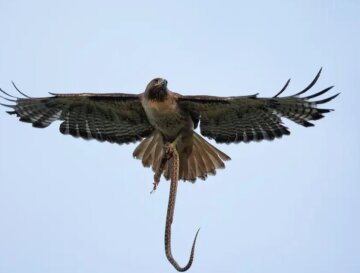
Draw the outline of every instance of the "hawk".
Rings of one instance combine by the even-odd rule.
[[[94,139],[100,141],[121,144],[141,141],[134,151],[133,156],[141,161],[145,167],[152,167],[159,180],[162,173],[167,180],[171,178],[170,162],[162,160],[166,157],[165,145],[170,143],[176,150],[178,155],[178,179],[194,182],[197,178],[206,179],[209,174],[215,175],[217,169],[225,168],[224,162],[231,158],[205,140],[202,136],[213,139],[218,143],[234,143],[270,140],[291,134],[280,118],[286,118],[305,127],[314,126],[311,121],[320,119],[332,109],[319,109],[319,105],[324,104],[335,98],[338,94],[322,99],[314,99],[328,92],[333,86],[311,95],[303,96],[317,81],[321,72],[321,68],[313,81],[303,90],[293,95],[280,97],[289,84],[290,80],[286,82],[285,86],[274,96],[270,98],[261,98],[257,94],[245,96],[222,97],[216,96],[186,96],[169,90],[167,80],[160,78],[155,78],[148,83],[143,93],[137,94],[113,93],[95,93],[61,94],[50,93],[52,97],[32,98],[27,96],[15,87],[24,97],[20,98],[15,97],[0,89],[5,96],[1,97],[12,102],[11,106],[7,104],[1,105],[12,108],[7,113],[17,115],[21,121],[31,123],[33,127],[42,128],[48,127],[53,121],[61,120],[60,133],[89,140]],[[184,271],[191,265],[194,245],[188,267],[183,268],[177,267],[172,259],[170,248],[166,248],[168,258],[177,270]],[[173,216],[168,213],[167,226],[169,232]],[[194,131],[199,125],[201,135]],[[164,243],[170,245],[168,236]],[[154,181],[154,190],[159,181]]]
[[[281,91],[271,98],[261,98],[256,94],[248,96],[219,97],[215,96],[184,96],[169,90],[165,79],[157,78],[150,81],[144,92],[139,94],[109,93],[51,94],[53,97],[31,98],[22,93],[26,98],[5,99],[15,102],[15,105],[1,105],[13,108],[6,113],[18,115],[20,121],[32,123],[33,127],[42,128],[48,127],[54,121],[61,120],[60,133],[86,139],[95,139],[99,141],[121,144],[141,141],[140,145],[135,149],[133,156],[143,161],[143,166],[152,167],[156,172],[163,156],[163,147],[166,142],[175,143],[180,156],[179,178],[188,181],[194,182],[197,178],[204,179],[210,174],[215,174],[217,168],[224,168],[224,162],[231,158],[206,141],[201,135],[214,140],[218,143],[233,143],[270,140],[290,134],[288,128],[283,125],[281,118],[286,118],[305,127],[313,126],[312,120],[317,120],[332,109],[321,109],[317,107],[335,98],[338,94],[332,96],[328,98],[316,101],[311,100],[329,91],[333,85],[317,93],[304,97],[300,96],[313,87],[320,75],[321,69],[310,85],[293,96],[279,97],[289,84],[289,79]],[[165,167],[164,177],[169,180],[169,170]],[[200,125],[200,134],[194,131]],[[6,95],[14,97],[2,90],[1,90]]]

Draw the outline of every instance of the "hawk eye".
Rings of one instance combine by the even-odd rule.
[[[162,82],[161,78],[155,78],[154,80],[154,84],[157,85],[161,83]]]

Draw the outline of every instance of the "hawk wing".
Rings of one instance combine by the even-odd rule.
[[[47,127],[54,121],[61,120],[60,128],[60,132],[64,134],[85,139],[95,139],[102,142],[106,141],[120,144],[134,142],[150,135],[154,129],[148,121],[140,101],[140,95],[116,93],[98,94],[91,93],[71,94],[56,94],[50,93],[53,97],[31,98],[20,92],[14,84],[15,88],[26,98],[17,98],[0,89],[0,91],[9,97],[2,97],[2,98],[15,103],[12,105],[4,105],[13,109],[8,114],[15,114],[20,117],[20,121],[32,123],[33,127],[43,128]],[[11,97],[16,99],[8,98]]]
[[[305,127],[314,126],[310,121],[323,118],[323,114],[331,111],[331,109],[319,109],[318,105],[326,103],[335,98],[338,94],[322,100],[314,101],[309,100],[319,96],[330,90],[333,86],[327,88],[312,95],[304,97],[299,97],[313,87],[320,75],[321,68],[314,80],[303,90],[294,95],[285,97],[278,97],[287,87],[290,81],[289,79],[279,93],[271,98],[258,98],[257,94],[249,96],[227,97],[201,96],[183,96],[179,95],[178,100],[179,106],[190,112],[195,121],[200,120],[200,126],[201,134],[215,140],[217,143],[232,143],[256,141],[260,141],[264,139],[271,140],[290,134],[288,128],[283,125],[281,117],[287,118]]]

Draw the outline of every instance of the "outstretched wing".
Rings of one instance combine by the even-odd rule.
[[[338,94],[322,100],[314,101],[310,100],[323,94],[330,90],[333,86],[327,88],[310,96],[299,97],[313,87],[320,75],[321,68],[314,80],[303,90],[294,95],[285,97],[278,97],[287,87],[290,81],[288,81],[278,94],[271,98],[258,98],[257,94],[249,96],[231,97],[195,96],[183,96],[179,95],[178,100],[179,105],[184,109],[190,112],[194,116],[200,117],[200,124],[201,134],[215,140],[217,143],[224,143],[258,141],[265,139],[270,140],[290,134],[289,130],[282,123],[281,117],[287,118],[305,127],[314,126],[309,121],[321,119],[325,113],[330,112],[332,109],[319,109],[318,105],[326,103],[335,98]]]
[[[12,105],[0,104],[12,108],[9,114],[15,114],[20,117],[20,121],[32,123],[33,127],[43,128],[47,127],[54,121],[61,120],[60,129],[61,133],[83,138],[86,139],[95,139],[102,142],[106,141],[120,144],[134,142],[139,140],[151,134],[153,128],[149,123],[141,104],[139,95],[115,93],[101,94],[84,93],[80,94],[52,94],[51,92],[52,97],[37,98],[30,98],[21,92],[15,87],[26,98],[17,98],[0,89],[7,97],[2,96],[2,98],[15,103]]]

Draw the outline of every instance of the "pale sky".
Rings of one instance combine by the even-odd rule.
[[[47,96],[49,92],[118,92],[141,93],[150,79],[160,76],[168,79],[170,90],[189,95],[202,94],[232,96],[258,93],[265,97],[274,96],[290,76],[292,81],[286,95],[291,95],[305,87],[323,66],[323,73],[312,93],[334,84],[331,94],[342,93],[325,107],[336,109],[311,128],[304,128],[286,120],[292,135],[270,142],[216,146],[233,158],[217,175],[194,184],[180,182],[173,226],[173,254],[182,266],[187,262],[194,234],[201,226],[193,265],[189,272],[226,273],[319,273],[360,272],[360,171],[360,131],[358,105],[360,98],[360,2],[354,0],[310,1],[155,1],[47,1],[1,0],[0,5],[0,87],[16,95],[11,80],[23,91],[33,97]],[[131,156],[136,144],[122,146],[77,139],[59,134],[59,121],[46,129],[36,129],[6,114],[4,106],[0,109],[0,273],[50,273],[175,272],[165,257],[163,240],[169,183],[162,180],[156,193],[151,195],[153,173]]]

